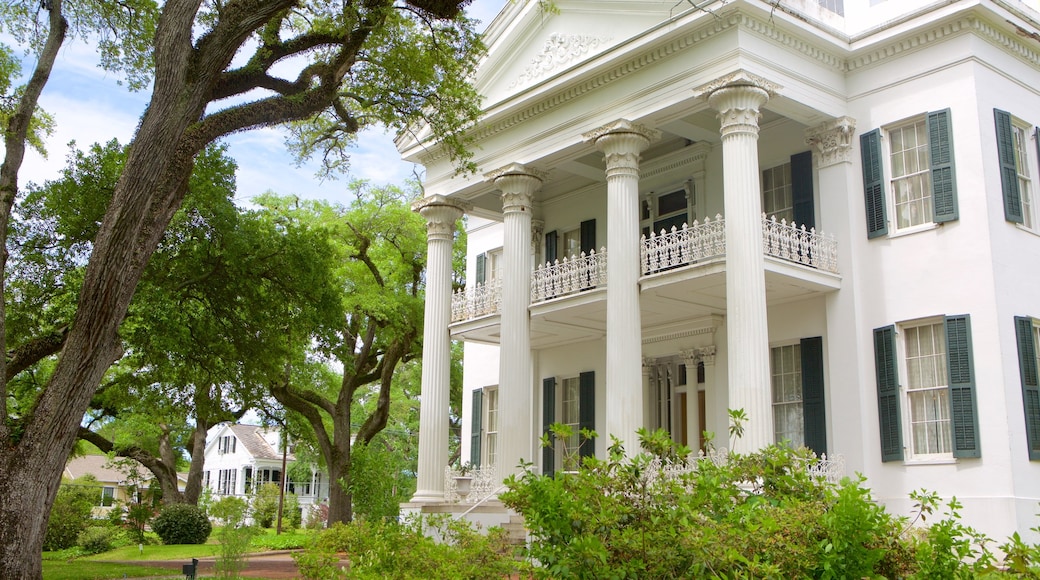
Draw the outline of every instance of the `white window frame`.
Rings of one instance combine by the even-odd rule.
[[[931,180],[930,151],[927,128],[927,114],[922,114],[885,127],[882,131],[882,144],[888,214],[886,218],[889,224],[890,235],[900,235],[934,228],[934,203]],[[897,154],[908,155],[911,149],[904,146],[898,152],[893,149],[896,140],[894,135],[911,128],[915,129],[913,133],[915,138],[923,138],[923,142],[919,141],[912,149],[917,154],[903,159],[903,169],[897,176],[895,160]],[[920,204],[916,210],[920,213],[915,223],[912,217],[906,225],[901,225],[900,220],[901,212],[906,208],[907,215],[913,214],[912,202],[902,201],[896,191],[920,189],[922,193],[915,201]],[[915,158],[916,170],[906,172],[907,160]]]
[[[580,430],[580,401],[581,397],[580,386],[580,376],[561,378],[557,392],[557,422],[571,427],[572,433],[570,437],[555,446],[556,458],[556,464],[559,470],[566,471],[574,471],[579,468],[581,460],[579,449],[581,441]]]
[[[482,423],[481,466],[494,467],[497,461],[497,450],[499,417],[499,389],[497,385],[484,388],[482,399]]]
[[[898,370],[900,378],[901,418],[904,436],[904,456],[906,462],[954,461],[953,452],[952,421],[950,409],[948,363],[944,318],[940,316],[902,322],[897,325],[897,336]],[[923,375],[913,371],[911,362],[912,350],[911,342],[915,340],[920,343],[916,329],[932,327],[932,347],[939,347],[940,351],[913,357],[919,359],[931,357],[934,384],[913,384]],[[921,424],[926,430],[929,423],[944,431],[934,433],[937,437],[935,444],[941,448],[935,451],[918,451],[915,436],[915,424]],[[938,415],[925,415],[921,417],[915,416],[914,397],[934,395],[930,403]],[[926,366],[920,366],[917,371],[925,371]],[[927,365],[929,361],[921,360],[922,364]]]
[[[640,210],[640,221],[641,231],[645,234],[652,232],[660,235],[660,231],[654,228],[655,223],[667,219],[682,216],[685,223],[690,226],[697,219],[696,204],[696,194],[693,180],[688,180],[645,194],[642,199]],[[664,213],[660,212],[660,199],[680,192],[685,194],[685,208]]]
[[[486,261],[485,268],[486,282],[489,282],[501,279],[502,275],[504,256],[503,248],[500,247],[486,252]]]
[[[101,492],[101,496],[100,507],[112,507],[115,503],[115,487],[111,486],[103,486]],[[106,499],[108,500],[106,504]]]
[[[777,221],[785,220],[789,224],[794,224],[793,184],[791,173],[791,163],[788,161],[762,170],[761,174],[762,202],[762,209],[768,218],[776,217]],[[779,197],[780,203],[776,203]]]
[[[1011,115],[1011,121],[1015,162],[1023,220],[1019,227],[1034,233],[1040,233],[1040,217],[1038,213],[1036,194],[1031,173],[1034,164],[1033,153],[1036,149],[1035,136],[1031,125]]]
[[[774,442],[779,443],[787,440],[793,448],[798,448],[805,446],[804,422],[805,421],[801,359],[801,341],[796,341],[773,344],[770,348],[770,372],[771,406],[773,414],[773,434]],[[790,436],[790,431],[780,431],[781,422],[777,420],[777,413],[781,407],[797,408],[799,432],[794,434],[798,438]],[[792,392],[777,393],[778,379],[782,384],[789,376],[793,382],[794,386],[793,395],[798,398],[781,398],[782,393],[792,397]],[[775,364],[778,352],[781,362],[783,358],[783,351],[788,348],[792,354],[791,362],[794,367],[777,369]]]

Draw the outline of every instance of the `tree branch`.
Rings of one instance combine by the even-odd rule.
[[[43,336],[37,337],[7,353],[4,382],[10,381],[14,376],[30,367],[46,357],[58,353],[64,345],[69,333],[69,327],[65,325],[53,332]]]

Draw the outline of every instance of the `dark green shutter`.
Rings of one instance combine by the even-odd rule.
[[[826,437],[826,419],[824,395],[824,375],[822,337],[813,337],[800,340],[802,380],[804,435],[804,445],[819,455],[827,452]]]
[[[876,129],[870,132],[861,135],[860,142],[868,238],[874,238],[883,236],[888,234],[886,215],[880,140],[880,130]]]
[[[1004,111],[994,109],[997,145],[1000,168],[1001,183],[1004,206],[1005,220],[1017,223],[1023,223],[1023,215],[1019,188],[1017,167],[1015,163],[1013,127],[1010,114]]]
[[[472,428],[471,439],[471,451],[470,464],[474,467],[479,467],[481,462],[482,421],[483,409],[482,398],[483,400],[483,393],[482,389],[477,389],[472,392],[472,404],[471,413],[472,419],[471,424]]]
[[[967,314],[946,317],[945,321],[951,418],[951,427],[953,439],[953,457],[980,457],[981,452],[977,414],[975,400],[975,384],[972,349],[970,318]]]
[[[596,219],[581,221],[580,228],[580,237],[579,241],[580,245],[580,251],[585,253],[587,255],[591,252],[596,249]]]
[[[557,261],[558,252],[557,245],[558,236],[557,231],[554,230],[545,234],[545,247],[544,245],[545,260],[548,264]]]
[[[815,227],[815,218],[813,192],[812,151],[807,151],[790,157],[794,226],[804,226],[808,230]]]
[[[895,338],[895,326],[874,329],[875,362],[882,462],[903,460],[903,452],[898,381],[896,367]]]
[[[486,283],[486,268],[487,256],[485,253],[477,254],[476,261],[476,283],[481,284]]]
[[[579,429],[595,430],[595,386],[594,371],[580,373],[579,378]],[[595,439],[581,440],[579,451],[579,457],[595,456]]]
[[[553,435],[550,428],[555,421],[555,413],[556,397],[555,390],[556,382],[555,377],[543,378],[542,403],[543,434],[548,434],[550,443],[553,443]],[[542,448],[542,474],[551,476],[554,474],[555,462],[555,451],[554,445]]]
[[[952,130],[952,123],[949,109],[945,110],[929,113],[927,117],[927,130],[929,137],[930,164],[933,202],[934,222],[941,223],[958,220],[958,211]]]
[[[1037,346],[1034,340],[1032,319],[1027,317],[1015,317],[1015,323],[1023,397],[1028,454],[1030,460],[1040,460],[1040,379],[1037,366],[1036,351]]]

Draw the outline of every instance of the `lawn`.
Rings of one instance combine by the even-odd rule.
[[[65,561],[47,560],[43,561],[43,580],[103,580],[117,578],[154,577],[169,574],[171,578],[184,578],[179,574],[175,574],[176,570],[167,570],[151,567],[103,562],[79,560]]]

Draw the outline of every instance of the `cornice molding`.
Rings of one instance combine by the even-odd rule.
[[[589,35],[580,35],[553,33],[545,40],[541,53],[532,59],[530,63],[507,88],[512,89],[529,84],[537,79],[547,76],[573,62],[579,61],[595,53],[612,41],[612,37],[600,37]]]

